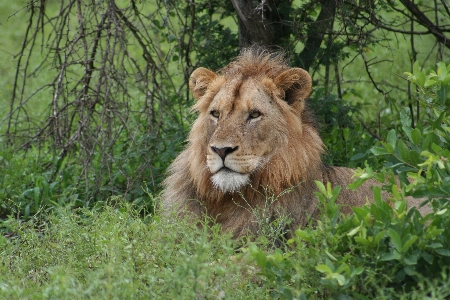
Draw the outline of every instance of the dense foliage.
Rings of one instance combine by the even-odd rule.
[[[391,192],[390,205],[382,197],[381,188],[374,187],[374,203],[361,207],[353,208],[354,214],[348,217],[339,218],[339,208],[335,203],[341,187],[332,188],[317,181],[320,192],[316,194],[323,205],[324,218],[314,226],[296,231],[296,237],[288,241],[287,252],[277,251],[267,254],[253,244],[249,250],[267,281],[274,285],[276,293],[288,299],[310,296],[317,291],[317,287],[310,288],[304,281],[305,264],[297,264],[305,260],[304,247],[307,242],[307,258],[322,275],[319,291],[324,295],[339,299],[365,298],[370,299],[381,297],[386,299],[401,298],[405,292],[414,299],[422,299],[423,294],[417,293],[418,289],[426,290],[433,299],[444,299],[450,296],[449,284],[450,246],[450,205],[450,96],[447,92],[450,86],[450,65],[439,63],[436,71],[421,71],[416,62],[413,73],[406,72],[410,81],[417,85],[417,97],[424,112],[421,122],[412,128],[412,121],[407,109],[400,110],[401,134],[397,134],[395,129],[390,130],[383,141],[370,149],[375,156],[387,156],[385,166],[376,174],[370,166],[356,172],[357,178],[351,188],[356,188],[367,179],[374,178],[385,184],[384,188]],[[408,195],[423,198],[423,204],[429,201],[434,208],[434,213],[423,216],[414,208],[410,209],[405,199]],[[400,190],[397,185],[394,174],[402,179]]]

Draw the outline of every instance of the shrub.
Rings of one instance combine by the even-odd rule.
[[[337,299],[359,298],[364,299],[380,298],[389,299],[396,298],[421,299],[432,296],[442,300],[450,296],[448,275],[450,263],[450,212],[448,199],[450,199],[450,98],[448,93],[450,80],[450,67],[439,62],[437,71],[421,71],[416,62],[413,73],[407,73],[409,81],[417,85],[417,98],[424,112],[420,123],[414,126],[407,108],[400,110],[401,132],[391,129],[385,139],[370,149],[373,155],[386,158],[385,167],[376,174],[370,165],[356,171],[357,179],[350,188],[356,188],[366,180],[372,178],[385,183],[385,188],[393,195],[388,199],[382,199],[382,188],[374,187],[374,202],[362,207],[355,207],[351,216],[339,216],[339,208],[335,203],[341,187],[332,188],[316,182],[320,191],[317,195],[323,208],[323,217],[313,226],[297,230],[294,238],[290,240],[284,252],[279,249],[268,255],[259,246],[251,245],[249,250],[267,283],[271,284],[276,295],[291,299],[309,296],[331,297]],[[408,210],[406,196],[420,197],[432,202],[434,212],[423,216],[414,208]],[[394,175],[398,175],[401,181],[401,188],[397,188]],[[321,277],[319,284],[312,283],[319,273]]]

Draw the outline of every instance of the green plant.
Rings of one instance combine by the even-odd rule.
[[[241,193],[239,193],[245,204],[242,208],[248,211],[253,216],[256,228],[256,236],[258,244],[265,248],[274,249],[284,243],[289,230],[289,225],[291,222],[291,218],[288,213],[282,208],[276,206],[276,202],[284,195],[291,192],[293,188],[285,190],[276,196],[269,188],[263,188],[263,191],[259,191],[255,189],[255,192],[260,194],[265,200],[263,205],[254,207],[249,203]],[[241,204],[235,203],[237,205]]]
[[[254,244],[248,249],[267,281],[272,283],[277,294],[289,299],[297,298],[302,295],[309,296],[319,293],[324,297],[330,297],[338,299],[387,297],[388,298],[405,293],[418,293],[423,295],[427,292],[420,289],[426,286],[426,281],[435,281],[435,288],[449,283],[445,275],[450,261],[450,236],[446,229],[450,224],[450,211],[446,209],[423,217],[414,210],[407,211],[406,202],[401,196],[396,200],[394,209],[382,198],[381,187],[374,188],[374,203],[361,207],[355,207],[353,216],[339,216],[339,211],[335,201],[341,188],[333,188],[317,183],[320,193],[317,194],[323,207],[323,217],[314,226],[297,230],[294,238],[288,242],[289,248],[284,254],[280,249],[268,254]],[[305,282],[305,275],[314,271],[323,275],[320,284],[313,289]]]
[[[401,132],[391,129],[385,138],[370,149],[373,155],[387,159],[385,165],[378,173],[368,163],[364,169],[356,171],[356,181],[348,187],[354,189],[368,179],[375,179],[386,184],[383,188],[392,195],[384,200],[381,187],[374,187],[374,201],[362,207],[354,207],[352,216],[340,216],[338,207],[335,203],[341,187],[332,188],[317,181],[318,191],[317,196],[323,208],[323,217],[312,226],[297,230],[294,238],[288,242],[289,247],[284,253],[279,249],[272,254],[267,254],[255,245],[251,246],[249,252],[261,269],[261,273],[274,287],[275,293],[289,299],[315,295],[337,299],[405,298],[407,293],[417,300],[439,291],[442,300],[450,294],[444,287],[449,285],[448,270],[450,263],[450,211],[449,207],[450,189],[450,120],[449,116],[450,100],[448,93],[450,78],[450,67],[440,63],[436,71],[421,72],[416,63],[412,74],[407,73],[409,80],[418,85],[418,100],[424,111],[420,123],[413,125],[408,108],[400,110]],[[406,196],[420,197],[432,201],[434,212],[423,216],[414,208],[408,209]],[[320,284],[312,291],[304,281],[305,267],[323,274]],[[396,179],[396,174],[400,179],[400,188]],[[305,242],[309,250],[305,256]]]
[[[439,62],[437,71],[431,70],[427,72],[420,70],[416,61],[413,73],[406,72],[410,81],[417,85],[417,100],[423,111],[421,121],[414,126],[408,107],[400,111],[401,128],[400,132],[393,129],[388,132],[386,139],[373,147],[371,151],[374,155],[384,157],[386,161],[385,168],[378,174],[373,173],[369,167],[356,173],[360,178],[355,182],[354,188],[369,178],[374,178],[384,182],[384,175],[388,173],[398,175],[404,185],[406,194],[418,198],[436,199],[435,204],[447,205],[450,197],[450,96],[448,92],[450,85],[450,66]],[[390,185],[394,183],[392,175]]]

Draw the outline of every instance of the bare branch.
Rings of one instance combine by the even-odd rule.
[[[409,0],[400,0],[401,3],[416,17],[418,22],[423,26],[427,28],[436,38],[438,40],[442,43],[448,48],[450,48],[450,39],[446,37],[441,28],[435,24],[418,8],[416,4],[415,4]]]

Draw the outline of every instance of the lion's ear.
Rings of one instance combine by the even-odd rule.
[[[302,109],[304,105],[304,101],[309,95],[311,91],[312,87],[312,80],[308,72],[300,68],[292,68],[282,73],[275,78],[274,83],[280,90],[284,92],[284,100],[290,105]]]
[[[202,97],[205,93],[209,84],[217,77],[217,74],[212,71],[202,67],[201,67],[199,68],[198,68],[191,74],[189,84],[190,91],[191,91],[195,99],[197,100]]]

